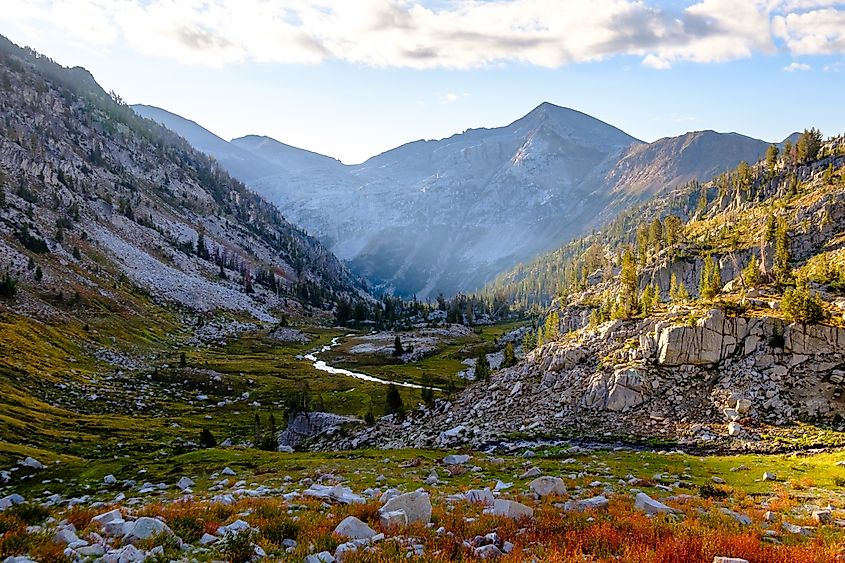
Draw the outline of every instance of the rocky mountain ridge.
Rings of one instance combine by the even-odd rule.
[[[741,135],[700,132],[645,144],[614,127],[575,110],[544,103],[520,119],[504,127],[472,129],[445,139],[409,143],[353,166],[266,139],[247,137],[229,143],[279,167],[277,174],[243,172],[227,148],[207,146],[208,153],[267,198],[278,204],[287,216],[326,243],[342,259],[381,290],[423,297],[477,289],[499,272],[597,226],[621,210],[664,189],[674,188],[691,179],[708,180],[714,173],[734,167],[740,160],[757,161],[768,144]],[[191,123],[156,108],[136,106],[137,111],[192,139]]]

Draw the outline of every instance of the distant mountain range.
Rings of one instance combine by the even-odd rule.
[[[664,189],[674,188],[693,179],[706,180],[744,160],[753,163],[763,155],[769,143],[738,134],[701,131],[645,143],[617,128],[578,111],[544,102],[520,119],[504,127],[471,129],[444,139],[409,143],[349,167],[335,159],[293,147],[267,137],[247,136],[227,142],[189,120],[152,106],[132,106],[141,115],[155,120],[187,139],[194,147],[216,158],[230,173],[279,206],[286,217],[323,241],[358,274],[367,277],[377,290],[421,297],[476,290],[498,273],[603,223],[617,212]]]

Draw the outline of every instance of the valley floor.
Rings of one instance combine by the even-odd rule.
[[[67,561],[106,554],[107,561],[130,561],[142,558],[243,561],[259,553],[284,561],[328,561],[344,552],[342,561],[459,561],[501,556],[503,561],[542,561],[709,562],[720,555],[756,562],[828,562],[838,560],[845,545],[844,453],[779,456],[752,455],[699,457],[677,452],[593,451],[570,448],[519,451],[506,455],[466,452],[467,458],[455,457],[457,452],[410,450],[289,454],[232,448],[202,450],[180,455],[94,461],[42,457],[43,470],[13,463],[0,505],[17,503],[0,512],[0,558],[28,556],[37,561]],[[406,527],[385,521],[380,498],[419,489],[425,490],[433,507],[431,515]],[[542,498],[531,491],[546,492],[534,480],[537,475],[559,478],[566,487]],[[337,532],[346,517],[355,515],[354,530],[364,530],[357,541]],[[532,515],[504,514],[502,500],[517,501]],[[119,524],[100,524],[95,517],[116,510],[111,516]]]
[[[304,392],[325,411],[358,417],[385,414],[385,385],[315,371],[305,356],[340,337],[340,345],[318,354],[329,363],[387,379],[460,389],[466,381],[459,375],[479,353],[494,351],[493,342],[519,325],[509,324],[443,334],[399,333],[408,346],[432,346],[423,357],[392,358],[390,337],[329,328],[263,328],[235,318],[207,321],[197,328],[192,321],[162,314],[157,325],[104,322],[84,327],[41,323],[8,313],[0,317],[3,332],[0,376],[0,561],[36,561],[247,560],[261,555],[286,561],[468,561],[495,556],[505,561],[545,561],[706,562],[718,556],[740,557],[752,562],[826,562],[836,560],[845,546],[845,453],[834,450],[786,455],[705,456],[624,448],[585,449],[570,445],[546,446],[515,442],[490,452],[423,449],[341,451],[316,453],[263,451],[248,445],[272,435],[270,414],[283,426],[290,399]],[[420,401],[420,389],[401,388],[401,397],[409,409]],[[408,500],[389,500],[397,494],[431,501],[431,516]],[[221,447],[199,448],[200,430],[209,430]],[[384,503],[409,503],[397,512]]]

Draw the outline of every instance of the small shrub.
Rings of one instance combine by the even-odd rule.
[[[7,299],[14,297],[17,289],[17,281],[7,270],[0,280],[0,298]]]
[[[299,532],[299,525],[289,519],[272,519],[260,527],[260,532],[263,537],[276,545],[280,546],[285,539],[297,539]]]
[[[824,310],[822,301],[818,294],[809,290],[805,283],[801,283],[794,289],[790,289],[785,292],[781,301],[781,309],[789,321],[805,324],[811,324],[820,322],[824,320],[826,315]]]
[[[36,504],[26,503],[23,504],[15,505],[8,510],[9,513],[29,525],[34,525],[39,524],[45,520],[50,516],[50,512],[48,509]]]
[[[731,488],[727,486],[710,483],[706,483],[699,486],[699,495],[703,498],[721,500],[728,498],[733,492]]]
[[[217,446],[216,440],[209,430],[205,427],[200,434],[199,443],[202,448],[213,448]]]
[[[170,518],[169,525],[175,535],[190,543],[195,543],[201,538],[205,531],[205,527],[201,518],[187,514],[183,514]]]
[[[230,533],[225,536],[221,543],[220,549],[221,553],[227,557],[229,562],[236,563],[242,563],[251,560],[255,553],[255,549],[253,543],[255,536],[254,532],[248,530],[244,530],[237,533]]]

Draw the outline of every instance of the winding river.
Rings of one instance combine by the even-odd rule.
[[[334,367],[328,364],[323,360],[318,359],[317,354],[326,352],[339,345],[341,337],[334,337],[329,345],[325,345],[319,350],[305,355],[304,359],[312,362],[312,366],[317,370],[331,374],[348,376],[365,381],[385,385],[393,384],[402,387],[416,389],[423,389],[421,385],[405,382],[384,380],[370,375],[341,368]],[[432,387],[435,390],[440,391],[440,389]]]

